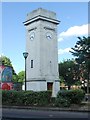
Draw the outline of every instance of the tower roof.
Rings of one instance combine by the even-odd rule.
[[[25,23],[24,21],[24,25],[27,25],[34,21],[39,20],[43,20],[52,22],[56,24],[59,24],[60,20],[59,22],[56,18],[56,13],[51,11],[46,10],[46,9],[39,8],[35,10],[34,10],[31,12],[27,14],[27,17]]]

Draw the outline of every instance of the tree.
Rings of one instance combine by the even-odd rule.
[[[6,65],[12,67],[12,65],[10,59],[5,56],[1,56],[0,59],[0,65]]]
[[[16,73],[12,75],[12,81],[16,83],[17,81],[18,83],[18,75]]]
[[[78,37],[79,40],[77,41],[75,47],[71,49],[73,50],[69,52],[73,53],[71,54],[75,56],[76,56],[76,61],[83,69],[84,70],[85,70],[88,75],[87,84],[87,93],[89,93],[89,87],[90,73],[90,37],[85,38],[87,37],[80,38],[82,37]]]
[[[25,76],[25,72],[23,71],[22,71],[18,73],[18,82],[21,82],[23,84]]]
[[[64,78],[65,82],[65,83],[68,87],[69,90],[73,84],[74,86],[76,82],[80,80],[79,75],[78,65],[76,64],[74,60],[69,60],[59,63],[59,76]]]

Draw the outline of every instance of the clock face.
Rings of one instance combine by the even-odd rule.
[[[30,36],[30,40],[33,40],[35,36],[35,33],[33,32],[31,32]]]
[[[46,38],[49,40],[53,39],[52,38],[52,34],[49,32],[47,33],[46,34]]]

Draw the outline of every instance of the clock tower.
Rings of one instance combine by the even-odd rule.
[[[50,11],[40,8],[36,10],[35,10],[28,14],[27,15],[26,22],[25,20],[24,24],[26,28],[26,50],[29,54],[26,63],[27,68],[26,71],[27,76],[26,89],[29,90],[38,91],[42,91],[51,90],[52,92],[52,96],[55,97],[60,88],[60,85],[58,73],[58,53],[57,36],[57,26],[59,23],[60,22],[56,19],[56,15],[54,12]]]

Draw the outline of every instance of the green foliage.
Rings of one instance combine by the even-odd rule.
[[[63,77],[62,76],[58,77],[60,78],[60,83],[65,83],[65,81]]]
[[[87,83],[87,93],[89,93],[89,88],[90,74],[90,35],[89,37],[85,38],[87,37],[80,38],[82,37],[78,37],[79,40],[77,41],[75,47],[71,49],[73,50],[71,51],[72,55],[73,55],[77,57],[76,60],[76,62],[79,64],[82,69],[82,71],[84,71],[83,75],[84,74],[85,74],[85,71],[88,76],[88,78],[87,78],[83,78],[88,80]],[[83,76],[85,77],[85,75]]]
[[[71,100],[71,104],[80,104],[84,98],[85,94],[85,92],[84,91],[80,89],[75,89],[77,90],[72,90],[70,91],[69,96]]]
[[[22,104],[23,102],[23,98],[22,100],[23,96],[23,92],[19,92],[21,91],[17,92],[19,91],[2,91],[2,103],[8,105],[14,105],[15,102],[15,105]]]
[[[75,62],[75,60],[66,60],[68,61],[64,61],[60,63],[59,64],[59,75],[61,79],[61,81],[62,79],[67,86],[75,85],[76,82],[80,80],[79,77],[80,77],[79,74],[80,74],[79,67]]]
[[[87,61],[87,59],[90,59],[90,37],[85,38],[87,37],[80,38],[82,37],[78,37],[79,40],[77,42],[74,48],[71,49],[74,51],[71,51],[72,55],[76,56],[77,58],[78,56],[77,62],[81,63],[80,64]]]
[[[13,82],[18,82],[18,75],[17,74],[13,74],[12,79]]]
[[[87,37],[80,38],[82,37],[78,37],[79,40],[77,42],[74,48],[71,49],[74,51],[71,51],[72,55],[73,55],[77,57],[76,59],[77,63],[82,64],[84,63],[85,64],[87,69],[88,69],[89,72],[90,70],[90,37],[85,38]]]
[[[5,56],[1,56],[0,59],[0,64],[3,65],[11,66],[12,68],[12,65],[10,59]]]
[[[78,90],[60,90],[57,95],[56,100],[55,102],[56,106],[63,107],[68,107],[72,104],[80,104],[84,98],[85,93],[80,89],[76,89]]]
[[[19,82],[23,83],[24,81],[25,76],[25,72],[23,71],[22,71],[18,73],[18,82]]]
[[[38,92],[30,91],[14,91],[10,90],[12,91],[2,91],[2,104],[5,105],[17,105],[21,106],[19,105],[34,106],[53,106],[64,107],[68,107],[72,104],[80,104],[84,97],[84,92],[81,90],[60,90],[58,93],[56,98],[51,97],[51,92],[49,91],[42,91]]]
[[[75,81],[75,85],[79,86],[83,84],[82,83],[81,81],[77,81],[76,83]]]
[[[33,92],[34,91],[2,91],[2,104],[11,105],[25,105],[38,106],[39,105],[40,106],[44,105],[44,106],[49,104],[51,100],[51,92],[49,91]]]
[[[70,101],[64,98],[60,97],[58,97],[55,102],[55,105],[58,107],[70,107]]]

